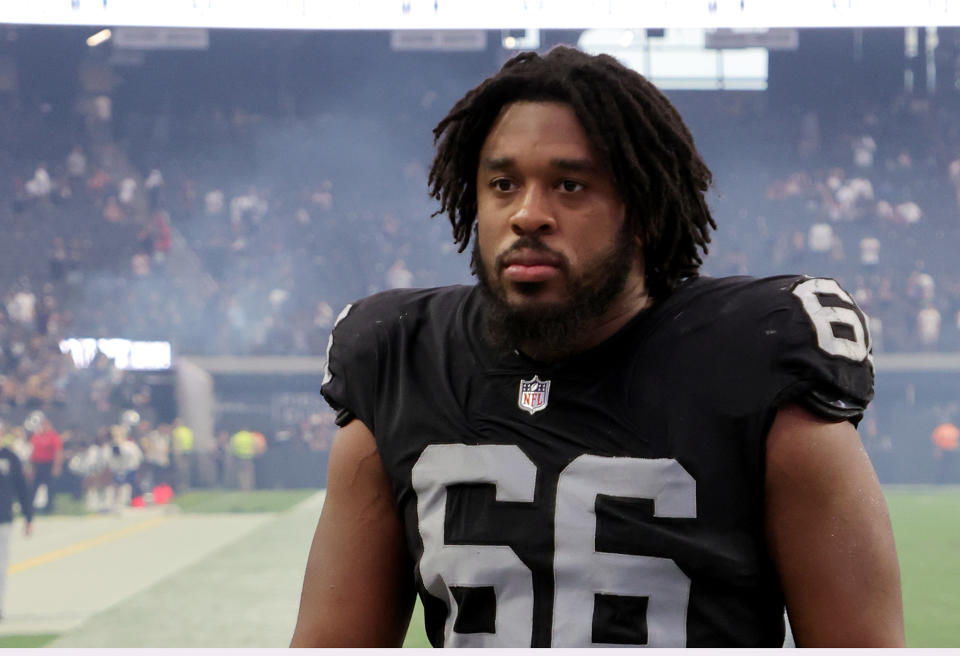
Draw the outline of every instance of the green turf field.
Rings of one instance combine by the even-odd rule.
[[[226,513],[241,512],[245,513],[280,512],[287,510],[316,492],[316,490],[263,490],[246,492],[242,491],[203,490],[189,492],[170,501],[184,512],[201,513]]]
[[[57,493],[55,500],[55,509],[54,514],[59,515],[78,516],[88,514],[83,500],[75,500],[70,494],[64,493]],[[43,511],[38,511],[39,517],[43,517]],[[17,504],[17,509],[19,513],[19,504]]]
[[[423,609],[418,597],[414,610],[410,625],[404,642],[403,647],[408,648],[427,648],[431,647],[424,628],[423,619]]]
[[[960,487],[898,486],[886,491],[900,560],[907,642],[907,647],[960,647]]]
[[[179,507],[181,511],[194,513],[271,512],[281,512],[290,508],[317,491],[313,489],[307,490],[260,490],[248,492],[233,490],[196,490],[175,497],[170,503]],[[66,493],[58,493],[56,497],[55,515],[83,515],[88,514],[83,501],[76,500]]]
[[[960,486],[938,488],[930,486],[891,486],[884,489],[890,509],[901,566],[907,642],[907,647],[960,647],[960,490]],[[250,493],[231,491],[198,491],[178,497],[175,501],[184,513],[279,513],[264,529],[219,552],[214,560],[201,563],[168,584],[160,584],[125,605],[135,609],[151,600],[161,605],[144,610],[143,617],[154,617],[160,609],[171,608],[160,593],[168,587],[175,589],[172,598],[182,599],[196,577],[226,560],[225,555],[235,551],[254,562],[270,562],[279,567],[284,562],[297,561],[284,578],[278,573],[271,573],[271,579],[283,580],[283,585],[267,596],[273,598],[298,594],[305,554],[316,515],[308,515],[306,519],[282,512],[309,495],[310,491],[261,491]],[[423,626],[422,609],[418,602],[404,646],[409,647],[429,647]],[[42,646],[53,639],[48,635],[0,635],[0,648]],[[279,546],[271,541],[275,533],[291,551],[278,560]],[[288,536],[277,522],[296,526],[295,537]],[[142,646],[164,647],[161,631],[155,640]],[[205,637],[204,646],[216,646],[217,635]],[[285,634],[275,642],[255,646],[280,646],[288,638]],[[79,511],[58,498],[58,509]],[[296,610],[293,605],[279,617],[292,619]],[[217,592],[211,592],[210,607],[214,607]],[[42,516],[37,523],[42,527]]]
[[[36,635],[18,635],[0,636],[0,648],[6,649],[9,648],[25,648],[42,647],[51,642],[58,636],[55,634],[38,634]]]
[[[960,487],[906,486],[889,486],[885,491],[891,515],[901,568],[907,647],[960,647]],[[418,601],[404,647],[429,647],[422,623],[422,609]]]

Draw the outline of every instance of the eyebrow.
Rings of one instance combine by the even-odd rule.
[[[571,159],[563,158],[555,158],[550,160],[550,165],[555,168],[567,171],[576,172],[593,172],[598,169],[597,165],[590,159],[582,158]],[[515,158],[507,156],[502,157],[486,157],[482,159],[482,167],[489,170],[500,171],[509,169],[515,166],[516,162]]]
[[[511,168],[515,163],[515,159],[511,157],[486,157],[482,159],[482,166],[487,169],[499,171]]]
[[[568,159],[556,158],[551,160],[551,166],[567,171],[578,172],[592,172],[598,170],[596,165],[591,159]]]

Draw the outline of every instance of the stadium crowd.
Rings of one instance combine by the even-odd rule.
[[[150,159],[110,142],[90,149],[74,145],[84,134],[69,134],[56,158],[30,152],[4,166],[13,201],[1,209],[9,244],[0,272],[5,304],[2,320],[4,400],[49,399],[63,392],[64,370],[50,345],[67,334],[170,340],[178,353],[322,355],[336,311],[351,299],[388,287],[427,286],[464,278],[464,260],[454,258],[443,219],[425,220],[433,208],[424,191],[425,163],[419,147],[386,149],[371,178],[358,178],[358,166],[339,168],[340,150],[326,146],[324,138],[351,126],[344,117],[324,117],[279,129],[274,122],[237,112],[229,119],[219,111],[190,125],[189,131],[216,135],[179,152],[172,147],[150,149]],[[899,100],[880,110],[867,110],[827,132],[812,113],[794,121],[737,106],[716,126],[707,122],[701,99],[686,110],[717,177],[715,208],[720,228],[705,267],[714,275],[805,272],[836,276],[871,317],[876,352],[960,349],[960,276],[951,265],[960,223],[960,147],[951,115],[925,100]],[[430,121],[384,115],[379,132],[429,134]],[[264,151],[266,143],[275,154],[287,148],[300,167]],[[16,115],[3,121],[13,133],[25,131]],[[724,107],[723,95],[713,105]]]
[[[389,287],[426,286],[464,278],[464,259],[454,258],[444,219],[425,220],[434,208],[424,192],[425,148],[396,142],[370,154],[377,164],[343,163],[338,134],[356,125],[343,116],[324,116],[284,126],[238,111],[195,117],[176,134],[139,150],[124,149],[133,139],[82,147],[85,133],[63,133],[59,152],[31,152],[22,144],[3,150],[5,183],[13,200],[2,208],[8,247],[0,269],[5,309],[1,319],[5,403],[62,396],[66,370],[52,345],[66,335],[171,340],[177,353],[322,355],[336,310],[354,298]],[[871,317],[876,352],[960,349],[960,275],[951,265],[960,224],[960,139],[949,114],[927,100],[896,100],[887,107],[853,112],[849,121],[825,129],[815,114],[787,118],[728,100],[721,94],[678,104],[690,120],[716,175],[715,211],[720,228],[705,265],[710,275],[813,272],[838,278]],[[429,135],[430,114],[384,113],[373,133]],[[26,131],[24,110],[5,117],[7,143]]]
[[[706,141],[716,152],[712,160],[721,194],[717,243],[706,263],[710,273],[768,275],[788,271],[832,276],[841,282],[871,319],[874,352],[957,351],[960,347],[960,272],[952,265],[960,238],[960,134],[955,123],[953,108],[940,106],[928,99],[903,96],[882,107],[861,103],[838,109],[829,126],[813,111],[797,116],[756,115],[733,105],[732,129],[720,138],[704,129]],[[753,144],[761,156],[746,157],[730,143]]]
[[[404,102],[352,111],[335,109],[304,118],[262,116],[238,106],[206,107],[185,117],[166,110],[115,117],[107,99],[97,97],[76,111],[67,103],[8,103],[0,108],[0,225],[4,226],[4,257],[0,259],[0,418],[16,427],[40,409],[86,446],[109,437],[109,429],[127,409],[151,420],[149,390],[101,355],[87,368],[78,368],[58,344],[66,337],[110,337],[169,341],[178,355],[323,355],[337,311],[349,301],[383,289],[468,281],[466,255],[457,255],[444,217],[426,220],[436,207],[425,191],[430,132],[438,111],[456,99],[442,85],[422,80],[405,89]],[[836,277],[870,316],[875,352],[960,351],[960,270],[952,265],[960,239],[960,131],[949,109],[928,98],[904,95],[880,107],[853,102],[834,116],[773,111],[749,94],[691,92],[673,97],[715,173],[714,211],[719,227],[704,269],[708,275],[806,273]],[[305,443],[326,443],[328,431],[319,431]]]

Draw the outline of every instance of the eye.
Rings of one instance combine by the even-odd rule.
[[[495,190],[501,192],[508,192],[514,190],[514,183],[510,179],[504,178],[497,178],[490,183],[490,187]]]
[[[581,183],[573,180],[566,179],[568,180],[563,180],[560,184],[560,189],[565,192],[570,193],[574,193],[582,190],[585,186]]]

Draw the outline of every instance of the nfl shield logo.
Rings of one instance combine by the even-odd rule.
[[[541,381],[536,374],[531,380],[521,380],[519,390],[518,401],[518,405],[521,409],[533,414],[546,408],[548,401],[550,385],[550,381]]]

